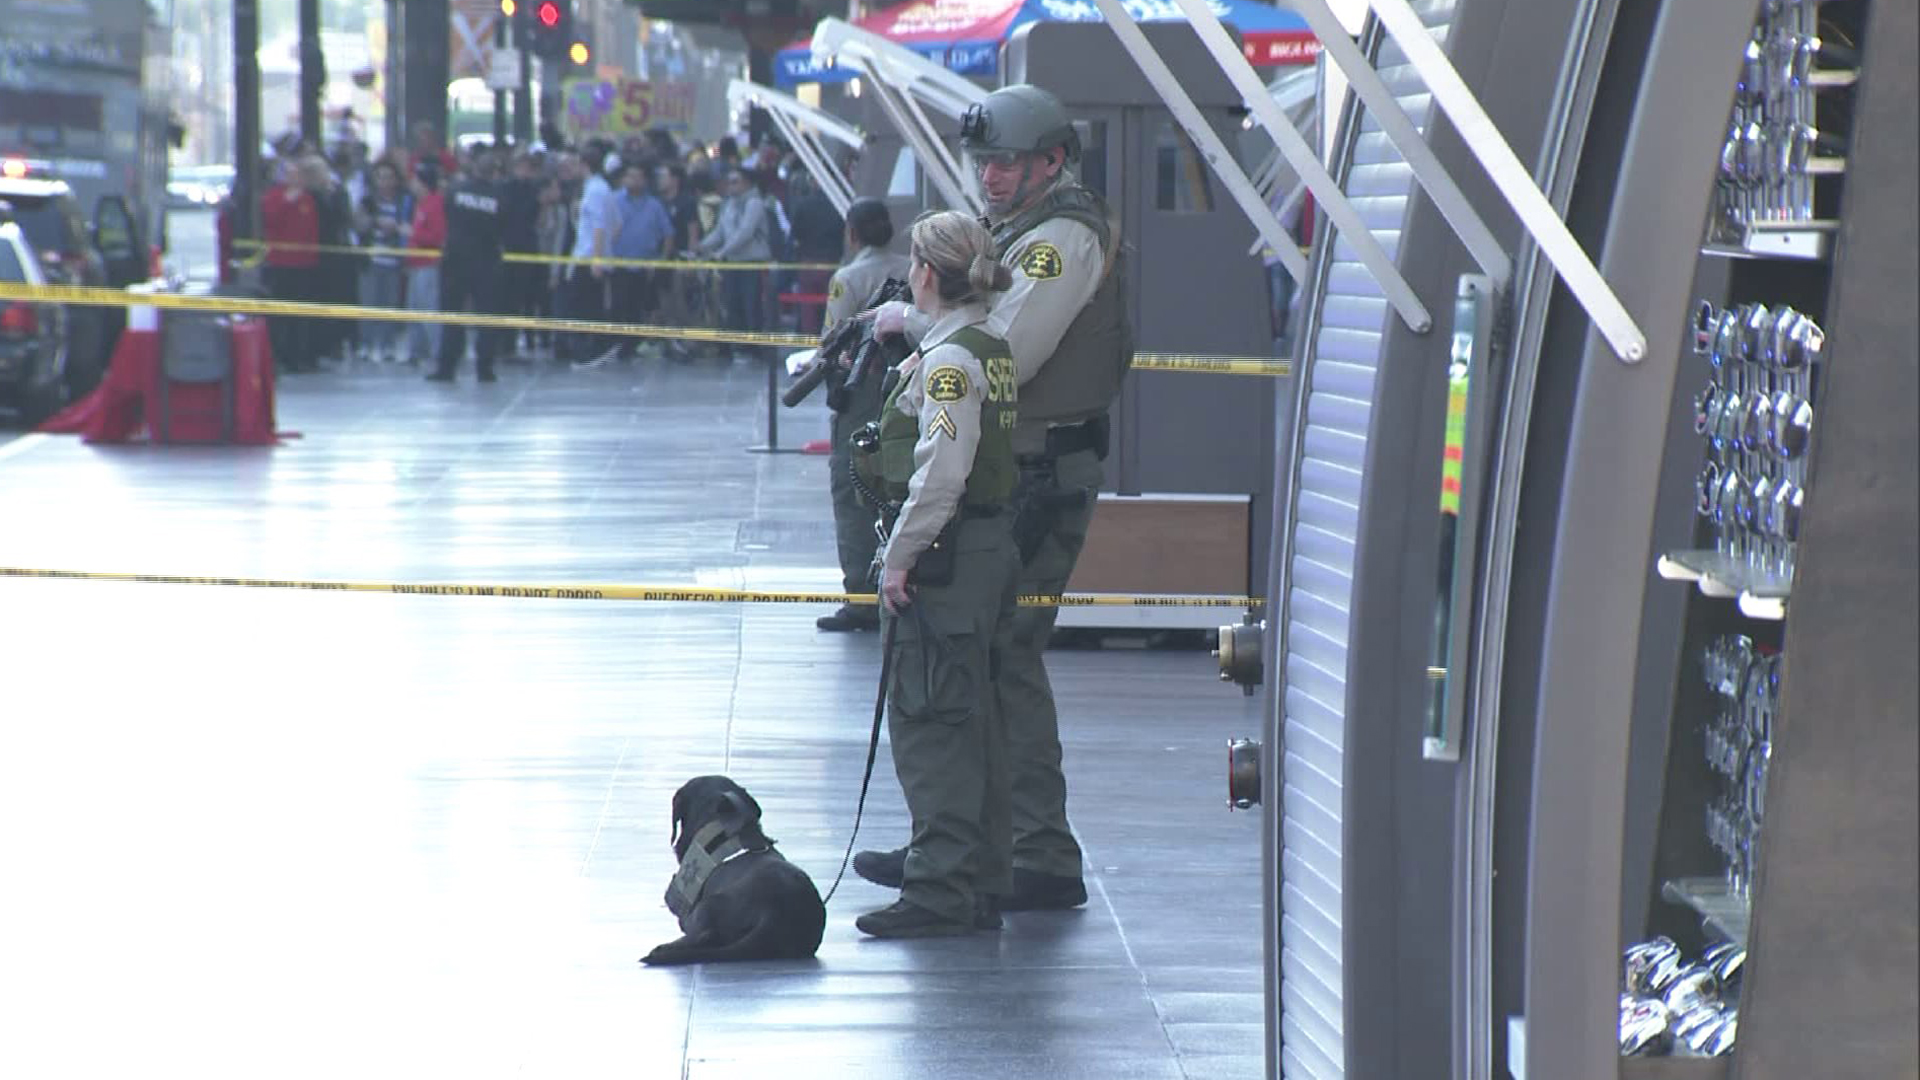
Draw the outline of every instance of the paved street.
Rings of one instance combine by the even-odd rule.
[[[858,791],[879,659],[877,636],[817,633],[813,606],[610,603],[0,579],[6,705],[0,720],[0,1017],[0,1077],[371,1076],[888,1080],[1252,1080],[1262,1074],[1260,817],[1224,809],[1223,742],[1258,729],[1257,705],[1217,681],[1205,652],[1055,650],[1051,660],[1091,901],[1080,911],[1009,915],[1005,931],[924,943],[864,940],[851,920],[892,895],[848,874],[816,961],[644,969],[636,958],[678,932],[660,897],[671,874],[669,799],[688,776],[725,771],[753,790],[782,849],[825,890],[841,862]],[[282,381],[279,422],[302,436],[275,448],[88,446],[75,437],[31,435],[0,450],[0,565],[276,577],[558,583],[614,581],[811,590],[835,587],[824,456],[754,454],[765,384],[755,364],[643,362],[593,371],[509,364],[496,385],[427,385],[413,369],[365,365]],[[863,846],[899,843],[908,819],[884,748],[860,837]],[[790,416],[794,440],[825,426],[814,403]]]

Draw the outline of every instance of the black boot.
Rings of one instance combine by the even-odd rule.
[[[493,366],[489,364],[478,369],[477,378],[480,383],[492,383],[498,380]]]
[[[1003,911],[1062,910],[1086,904],[1087,895],[1082,877],[1056,875],[1015,867],[1012,872],[1013,893],[1002,900],[1000,906]]]
[[[898,889],[902,886],[907,848],[903,847],[890,851],[860,851],[853,857],[852,866],[858,876],[870,882],[884,887]]]
[[[989,931],[1001,930],[1004,924],[1001,915],[1001,898],[993,894],[976,894],[973,924],[976,930]]]
[[[444,367],[437,367],[425,377],[426,381],[452,383],[455,379],[455,374],[452,369]]]
[[[907,901],[901,900],[885,908],[861,915],[855,921],[856,928],[871,936],[883,938],[913,938],[959,936],[975,933],[975,924],[971,921],[956,921]]]
[[[820,630],[834,632],[867,631],[877,630],[879,625],[877,609],[871,605],[858,605],[846,604],[833,613],[816,619],[816,625]]]

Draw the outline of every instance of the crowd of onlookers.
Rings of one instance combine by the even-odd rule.
[[[481,183],[501,201],[499,246],[506,254],[495,295],[480,306],[503,313],[759,331],[785,322],[802,331],[817,330],[818,306],[810,302],[780,303],[780,296],[807,298],[823,293],[830,270],[790,271],[635,268],[593,259],[694,259],[724,263],[837,263],[843,255],[843,223],[835,208],[789,150],[770,138],[754,145],[730,136],[711,145],[687,144],[663,128],[616,143],[596,138],[574,146],[473,144],[454,151],[427,125],[418,125],[408,145],[370,156],[364,143],[343,141],[325,156],[293,136],[281,141],[262,168],[260,203],[263,285],[274,298],[419,310],[442,310],[440,250],[449,245],[446,193],[457,184]],[[274,341],[278,366],[289,371],[313,370],[324,360],[424,363],[438,352],[440,325],[371,320],[306,320]],[[525,332],[510,335],[502,354],[596,365],[651,350],[685,358],[731,352],[672,340],[649,346],[643,339]],[[222,254],[229,267],[247,262],[244,250]],[[511,253],[551,256],[550,261],[515,261]]]

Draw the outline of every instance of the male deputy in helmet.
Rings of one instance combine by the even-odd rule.
[[[1060,100],[1036,86],[1018,85],[994,91],[962,118],[961,143],[984,199],[998,259],[1012,271],[1013,287],[992,301],[986,328],[1010,346],[1019,384],[1020,411],[1013,441],[1020,469],[1014,530],[1023,564],[1017,586],[1020,595],[1063,593],[1087,534],[1108,448],[1108,411],[1131,361],[1132,345],[1124,304],[1117,219],[1099,195],[1079,184],[1071,168],[1080,156],[1080,140]],[[1008,911],[1071,908],[1085,903],[1081,852],[1068,824],[1057,714],[1042,656],[1058,614],[1054,607],[1021,607],[1014,619],[1012,645],[1000,659],[995,698],[1007,721],[1012,778],[1013,892],[1000,903]],[[904,333],[916,344],[929,329],[931,319],[906,304],[892,303],[873,310],[876,333]],[[889,852],[861,851],[852,864],[862,877],[883,885],[899,886],[905,848]]]

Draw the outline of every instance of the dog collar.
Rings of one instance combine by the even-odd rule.
[[[689,911],[697,902],[709,877],[721,865],[750,852],[738,838],[726,832],[724,826],[717,822],[710,822],[695,834],[668,889],[668,907],[677,916]]]

